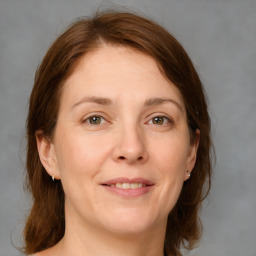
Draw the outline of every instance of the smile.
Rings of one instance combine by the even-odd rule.
[[[136,189],[141,188],[147,186],[146,184],[142,183],[118,183],[114,184],[111,184],[107,186],[114,187],[124,189]]]
[[[154,185],[153,183],[145,179],[141,178],[134,178],[132,179],[120,177],[121,178],[116,178],[102,183],[101,185],[105,188],[110,192],[123,197],[128,198],[132,198],[141,196],[148,193],[149,192],[153,189]]]

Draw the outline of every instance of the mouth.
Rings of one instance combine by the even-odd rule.
[[[123,197],[137,197],[145,194],[152,190],[155,184],[145,179],[141,178],[127,179],[129,178],[117,178],[102,183],[101,185],[111,192],[119,195]]]
[[[149,185],[142,183],[115,183],[111,184],[101,184],[104,186],[108,186],[113,188],[128,189],[136,189],[148,186],[152,186],[150,185]]]

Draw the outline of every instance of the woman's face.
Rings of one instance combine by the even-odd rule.
[[[168,215],[173,208],[179,196],[184,182],[188,177],[187,170],[192,170],[195,163],[197,144],[191,146],[183,100],[177,88],[163,77],[155,61],[150,57],[127,47],[106,46],[83,57],[71,76],[64,83],[55,133],[52,142],[48,145],[43,141],[38,141],[39,145],[47,154],[48,164],[45,165],[48,172],[61,180],[65,194],[65,208],[67,221],[79,223],[86,226],[119,233],[137,233],[151,230],[157,232],[165,227]]]

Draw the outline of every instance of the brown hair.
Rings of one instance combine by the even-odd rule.
[[[127,46],[138,50],[154,58],[164,76],[177,86],[182,95],[186,108],[191,137],[193,141],[196,129],[200,129],[200,141],[197,158],[192,177],[185,182],[180,196],[176,205],[169,215],[165,243],[165,251],[167,255],[181,255],[180,249],[182,246],[188,249],[192,249],[200,238],[202,228],[198,213],[202,202],[208,193],[211,183],[211,166],[210,151],[211,147],[210,128],[210,123],[204,91],[200,80],[190,59],[182,47],[173,36],[169,34],[166,30],[154,22],[150,20],[129,12],[106,11],[98,13],[93,18],[82,18],[72,24],[67,31],[58,37],[48,51],[36,73],[34,85],[31,96],[27,121],[27,168],[28,188],[33,197],[33,205],[24,230],[25,244],[25,252],[29,254],[46,249],[54,245],[63,237],[65,229],[64,206],[64,192],[60,181],[50,182],[50,178],[41,163],[38,155],[35,134],[36,130],[42,130],[45,137],[51,139],[57,120],[61,88],[64,81],[72,72],[79,59],[87,53],[100,47],[102,43],[106,44]]]

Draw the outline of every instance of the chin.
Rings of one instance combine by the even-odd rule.
[[[117,215],[113,214],[110,219],[104,221],[105,228],[110,230],[114,233],[122,234],[125,235],[142,233],[147,232],[154,226],[155,226],[157,222],[156,220],[157,219],[152,216],[147,216],[144,211],[143,213],[140,211],[136,211],[132,210],[134,211],[127,211],[120,215]]]
[[[126,236],[138,234],[142,234],[148,232],[150,229],[151,225],[143,225],[135,223],[123,224],[125,223],[118,223],[109,227],[107,227],[110,232],[113,233]]]

